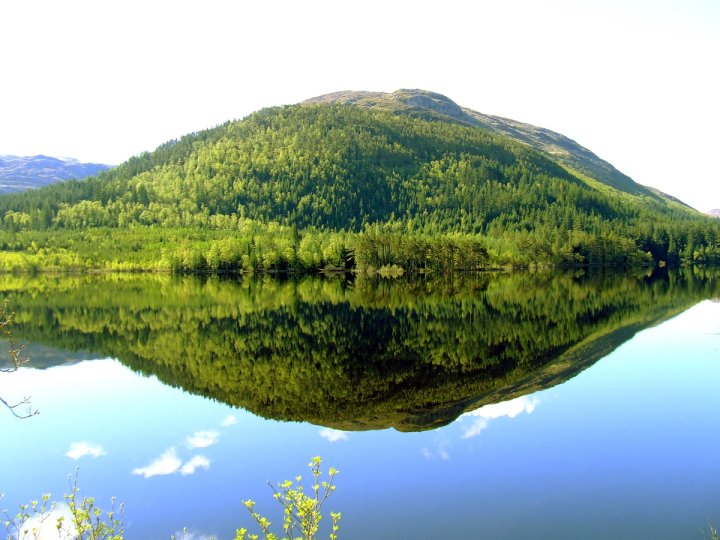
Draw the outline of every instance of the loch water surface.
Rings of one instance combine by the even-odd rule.
[[[17,372],[0,374],[0,395],[9,401],[29,395],[40,414],[22,421],[1,410],[0,508],[10,511],[48,491],[60,501],[76,471],[82,495],[92,495],[101,507],[109,507],[111,495],[124,502],[126,538],[165,539],[186,527],[193,538],[233,539],[236,527],[252,525],[242,499],[254,498],[259,510],[280,526],[282,513],[266,483],[308,474],[307,463],[316,454],[340,472],[326,510],[341,511],[340,538],[642,539],[701,538],[711,522],[720,527],[720,288],[717,271],[659,271],[638,273],[518,273],[389,280],[364,277],[246,278],[240,280],[149,275],[51,276],[0,276],[0,292],[17,316],[12,330],[32,362]]]

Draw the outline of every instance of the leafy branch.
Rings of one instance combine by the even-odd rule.
[[[314,540],[319,531],[320,523],[323,518],[321,510],[325,502],[335,490],[334,478],[338,471],[331,467],[328,472],[328,481],[321,480],[321,457],[313,457],[309,465],[313,479],[312,490],[311,494],[306,493],[302,484],[302,476],[296,476],[295,482],[288,480],[278,484],[277,488],[268,482],[274,493],[274,497],[283,508],[283,527],[285,535],[282,540]],[[245,499],[244,504],[261,529],[264,540],[279,540],[279,537],[270,531],[271,522],[265,517],[255,511],[255,501]],[[338,512],[330,512],[332,523],[332,530],[329,536],[330,540],[337,540],[338,524],[342,514]],[[246,528],[237,529],[236,540],[257,540],[261,537],[256,534],[249,534]]]
[[[76,540],[123,540],[124,536],[123,520],[124,516],[124,505],[120,504],[116,510],[115,498],[111,498],[111,510],[104,512],[96,506],[94,497],[80,497],[77,481],[78,471],[70,477],[70,492],[64,495],[65,504],[61,505],[56,502],[50,502],[51,494],[45,494],[38,500],[34,500],[29,504],[22,504],[18,513],[12,516],[5,510],[2,514],[4,525],[9,534],[9,539],[39,540],[48,535],[59,538],[72,538]]]

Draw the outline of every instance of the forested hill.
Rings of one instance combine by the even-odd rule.
[[[460,106],[446,96],[433,92],[414,89],[403,89],[390,93],[359,91],[341,91],[309,99],[306,103],[340,103],[391,111],[396,113],[455,122],[478,127],[503,136],[525,143],[566,167],[627,193],[666,198],[681,202],[653,188],[648,188],[637,183],[589,150],[568,137],[550,130],[514,120],[485,114]]]
[[[0,198],[0,214],[10,211],[28,213],[33,225],[83,226],[92,225],[122,226],[131,222],[165,225],[207,225],[213,216],[242,217],[303,227],[360,230],[363,224],[401,220],[411,223],[412,228],[449,231],[482,232],[499,215],[513,209],[512,200],[527,196],[529,204],[537,206],[533,192],[541,190],[552,199],[571,197],[591,209],[605,211],[604,202],[592,201],[593,193],[561,167],[527,147],[479,129],[344,106],[317,105],[265,109],[246,118],[163,145],[154,152],[133,158],[111,171],[85,181],[53,186],[40,192]],[[549,194],[558,182],[572,192]],[[32,214],[42,209],[41,224]]]
[[[77,266],[235,271],[297,268],[402,266],[408,270],[434,268],[475,268],[495,265],[560,264],[628,265],[667,262],[712,262],[718,260],[719,223],[671,200],[640,190],[620,190],[564,166],[526,144],[481,128],[454,121],[445,114],[406,114],[388,110],[337,104],[302,104],[264,109],[245,118],[169,142],[93,178],[61,183],[39,190],[0,197],[1,268]]]

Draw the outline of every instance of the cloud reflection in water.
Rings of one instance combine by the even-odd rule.
[[[76,442],[72,442],[69,449],[65,455],[70,458],[76,460],[86,456],[90,456],[96,458],[107,454],[106,453],[101,445],[96,444],[85,441],[80,441]]]
[[[199,431],[187,437],[186,441],[190,449],[205,448],[215,444],[218,442],[220,434],[214,431]]]
[[[182,462],[177,456],[176,450],[173,446],[165,452],[159,457],[153,461],[148,466],[133,469],[132,474],[142,476],[146,478],[150,478],[154,476],[170,475],[175,473],[182,467]]]
[[[324,428],[319,431],[320,436],[325,439],[332,443],[340,441],[347,441],[349,437],[347,433],[343,431],[335,429],[329,428]]]
[[[468,439],[477,436],[489,426],[490,421],[503,417],[514,418],[523,413],[531,414],[540,402],[539,398],[531,396],[523,396],[508,401],[487,405],[476,410],[462,415],[461,419],[469,417],[473,418],[473,423],[463,432],[462,439]]]

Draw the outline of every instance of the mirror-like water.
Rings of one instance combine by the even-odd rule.
[[[0,277],[0,291],[17,313],[14,332],[27,346],[32,368],[0,376],[0,396],[30,396],[41,415],[22,421],[2,415],[4,469],[0,476],[1,508],[11,509],[50,490],[57,499],[68,490],[67,476],[79,468],[81,490],[106,507],[112,494],[125,503],[127,538],[167,538],[185,525],[196,534],[230,539],[236,527],[251,523],[240,500],[252,497],[269,516],[281,520],[266,483],[305,474],[309,457],[319,455],[341,471],[329,509],[342,511],[341,538],[664,538],[693,537],[711,521],[720,525],[720,464],[718,442],[720,319],[720,288],[715,273],[657,272],[653,275],[568,275],[524,273],[457,277],[451,280],[387,281],[306,278],[301,280],[246,279],[241,282],[153,276]]]

